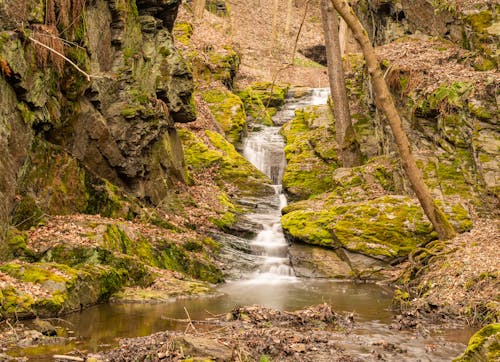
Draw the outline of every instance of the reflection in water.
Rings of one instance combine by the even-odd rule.
[[[186,318],[184,307],[188,310],[192,319],[203,319],[215,314],[225,313],[236,307],[255,304],[290,311],[325,302],[331,304],[336,311],[354,312],[358,321],[374,320],[386,323],[390,321],[392,315],[389,309],[392,293],[392,289],[370,284],[355,284],[344,282],[309,280],[299,280],[294,283],[261,284],[252,280],[227,283],[218,289],[223,293],[216,296],[181,299],[174,302],[154,305],[146,304],[133,304],[101,305],[67,316],[66,320],[72,323],[77,337],[84,342],[84,348],[95,352],[104,344],[116,344],[116,337],[144,336],[162,330],[184,330],[187,325],[170,320],[162,319],[162,317],[182,319]]]
[[[338,281],[297,279],[294,283],[259,283],[254,280],[231,282],[221,286],[219,295],[178,300],[162,304],[133,304],[101,305],[64,317],[74,325],[75,336],[79,342],[76,348],[93,352],[116,346],[118,338],[142,336],[165,330],[186,330],[186,324],[171,319],[186,319],[185,307],[193,320],[210,317],[214,314],[226,313],[235,307],[256,304],[291,311],[325,302],[331,304],[336,312],[353,312],[356,324],[350,338],[337,342],[340,346],[362,358],[370,356],[372,344],[384,341],[391,343],[407,351],[401,360],[448,361],[462,352],[473,330],[468,329],[444,331],[440,336],[435,334],[428,337],[421,337],[411,332],[400,331],[389,327],[392,317],[390,306],[393,289],[373,284],[359,284]],[[68,352],[68,346],[58,346],[47,351],[45,356],[38,355],[34,360],[39,361],[51,361],[53,354]],[[437,346],[437,350],[429,351],[429,346]],[[204,327],[200,325],[196,328],[200,330]]]

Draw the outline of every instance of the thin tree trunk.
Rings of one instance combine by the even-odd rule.
[[[338,27],[339,23],[336,12],[329,0],[321,0],[321,9],[326,48],[329,81],[335,119],[336,136],[336,140],[340,148],[340,154],[343,167],[351,167],[359,165],[361,161],[360,149],[355,134],[352,124],[346,90],[340,46]]]
[[[362,50],[372,82],[375,94],[375,99],[377,107],[384,113],[388,121],[397,144],[399,150],[403,165],[415,193],[425,213],[437,232],[441,240],[449,239],[455,235],[455,231],[441,210],[436,206],[424,181],[421,172],[418,168],[410,149],[410,145],[407,137],[402,127],[402,123],[389,90],[386,83],[381,70],[374,50],[367,33],[349,5],[346,0],[331,0],[332,4],[348,25]]]
[[[193,12],[195,19],[202,19],[206,3],[206,0],[194,0],[193,3]]]
[[[272,20],[272,38],[271,51],[271,55],[273,54],[273,50],[277,48],[278,42],[278,31],[277,27],[278,11],[279,0],[275,0],[273,1]]]
[[[292,1],[294,0],[287,0],[286,11],[285,31],[285,37],[289,37],[288,36],[290,32],[290,26],[292,10]]]

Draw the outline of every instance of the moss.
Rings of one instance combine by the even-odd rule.
[[[318,108],[313,108],[312,112],[302,111],[296,111],[296,117],[285,125],[282,130],[286,145],[284,150],[287,161],[287,164],[283,178],[283,185],[287,193],[293,198],[298,199],[302,199],[328,191],[332,188],[332,179],[333,173],[338,167],[338,161],[335,150],[336,148],[335,135],[330,130],[328,126],[313,126],[319,116]]]
[[[224,131],[226,136],[231,143],[236,144],[240,142],[242,137],[246,132],[246,116],[243,104],[240,98],[227,90],[219,90],[213,89],[202,94],[203,99],[207,102],[209,107],[215,118]]]
[[[224,189],[226,183],[231,184],[237,188],[240,195],[267,195],[273,192],[272,188],[268,185],[271,181],[235,150],[237,149],[218,133],[210,131],[205,132],[210,141],[213,148],[210,148],[191,132],[180,128],[179,133],[183,146],[186,166],[196,172],[211,167],[216,167],[215,181]]]
[[[484,327],[473,335],[470,339],[466,350],[463,355],[455,359],[454,362],[485,361],[494,361],[500,359],[500,323],[490,324]]]
[[[136,215],[135,209],[141,209],[136,205],[136,201],[124,193],[121,189],[104,179],[100,179],[86,172],[84,179],[86,194],[86,204],[83,210],[84,213],[91,214],[99,214],[105,217],[118,218],[122,217],[128,220],[132,220]]]
[[[324,66],[310,59],[303,57],[305,58],[299,57],[301,58],[294,58],[293,63],[294,66],[310,68],[325,68]]]
[[[273,126],[274,124],[269,109],[263,102],[261,95],[263,94],[254,91],[252,87],[249,87],[244,90],[237,92],[237,94],[243,102],[246,114],[249,120],[255,123],[261,124],[269,126]]]
[[[284,104],[285,100],[289,87],[288,85],[274,84],[270,82],[255,82],[243,91],[249,93],[254,97],[260,99],[262,103],[265,107],[269,109],[270,107],[278,109]]]
[[[220,49],[215,50],[211,50],[208,54],[210,67],[209,68],[212,75],[213,79],[219,80],[229,89],[233,89],[233,85],[234,79],[238,71],[240,63],[240,57],[238,53],[230,46],[226,45]]]
[[[193,27],[191,23],[187,22],[176,22],[175,24],[172,32],[176,40],[180,43],[186,45],[188,45],[190,40],[193,33]]]
[[[194,257],[190,253],[180,246],[176,244],[165,244],[163,248],[163,264],[166,269],[179,271],[201,280],[216,283],[223,281],[223,277],[221,272],[213,263],[198,257]]]
[[[467,105],[468,105],[468,109],[472,114],[480,119],[484,120],[488,120],[492,118],[494,118],[493,117],[491,113],[486,107],[482,106],[479,102],[475,101],[469,101]]]
[[[12,217],[12,223],[18,228],[22,230],[26,230],[40,223],[44,215],[43,211],[41,209],[36,203],[35,199],[28,195],[23,196],[19,203],[15,208]]]
[[[209,218],[211,222],[222,230],[227,231],[231,226],[235,224],[237,220],[235,214],[231,212],[224,212],[220,217],[214,218],[215,217]]]
[[[410,199],[405,197],[387,196],[364,202],[351,203],[340,206],[331,206],[314,211],[308,211],[308,205],[314,201],[305,202],[301,205],[301,209],[293,211],[283,216],[282,223],[284,231],[293,238],[310,244],[334,247],[342,246],[348,250],[382,258],[392,258],[407,255],[420,243],[425,243],[437,237],[430,224],[424,216],[419,206]]]
[[[107,226],[106,231],[103,236],[103,247],[120,252],[121,253],[136,256],[147,264],[154,266],[161,266],[161,262],[155,253],[152,246],[148,240],[143,237],[135,237],[133,241],[118,225],[111,224]]]
[[[29,295],[18,292],[14,287],[9,286],[4,288],[0,288],[0,316],[2,319],[7,318],[11,316],[32,316],[33,314],[32,306],[34,302],[33,297]]]

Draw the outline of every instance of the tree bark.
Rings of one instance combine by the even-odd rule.
[[[346,0],[331,0],[332,5],[346,22],[360,46],[364,55],[367,66],[372,82],[375,95],[376,106],[385,114],[390,126],[399,150],[403,165],[414,191],[425,213],[437,232],[441,240],[446,240],[453,237],[456,233],[441,210],[436,206],[424,181],[421,172],[418,168],[414,159],[407,136],[402,127],[402,122],[380,68],[378,60],[367,33]]]
[[[206,3],[206,0],[193,0],[193,10],[194,18],[198,20],[198,19],[202,19]]]
[[[336,12],[329,0],[321,0],[321,10],[325,40],[328,69],[329,82],[333,104],[333,110],[335,119],[336,139],[340,149],[340,156],[343,167],[352,167],[361,164],[361,157],[359,145],[356,139],[354,130],[352,124],[346,90],[341,53],[341,49],[339,37],[339,23]]]

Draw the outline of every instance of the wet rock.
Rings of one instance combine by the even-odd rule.
[[[500,323],[490,324],[484,327],[471,337],[467,348],[463,355],[454,360],[455,362],[478,361],[494,361],[500,359]]]
[[[353,276],[351,268],[347,262],[340,259],[334,251],[319,247],[302,245],[303,244],[293,243],[289,249],[291,261],[296,277],[317,278],[350,278]]]

